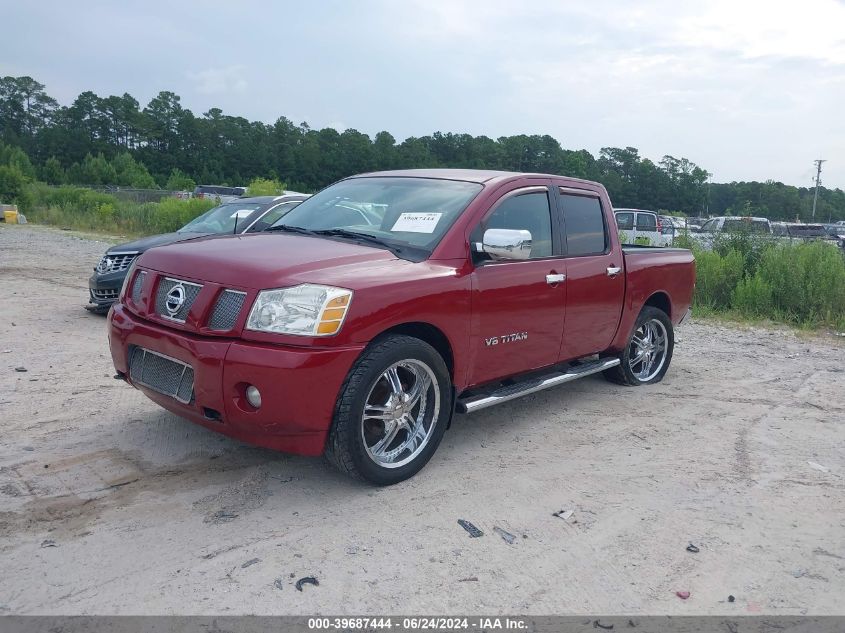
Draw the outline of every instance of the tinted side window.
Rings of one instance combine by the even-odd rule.
[[[532,192],[510,197],[504,200],[483,223],[476,228],[471,237],[472,243],[480,243],[483,238],[483,232],[487,229],[505,229],[528,230],[532,237],[531,259],[551,256],[553,254],[550,209],[548,194],[544,192]]]
[[[593,197],[562,194],[561,198],[562,202],[566,234],[567,254],[571,256],[598,254],[604,253],[607,245],[607,239],[602,209],[598,198]]]
[[[615,214],[617,225],[619,230],[632,230],[634,225],[634,214],[626,212],[627,213],[617,213]]]
[[[656,216],[646,213],[637,213],[637,229],[645,231],[656,231],[657,229]]]

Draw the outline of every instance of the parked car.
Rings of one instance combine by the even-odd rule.
[[[116,300],[128,270],[133,262],[140,254],[153,247],[182,242],[210,235],[257,232],[267,228],[306,198],[307,194],[287,194],[280,196],[269,196],[242,198],[235,202],[223,204],[194,219],[176,232],[148,237],[115,246],[108,249],[94,269],[94,273],[89,280],[89,304],[86,308],[94,312],[106,312]]]
[[[824,225],[818,224],[814,224],[794,223],[778,221],[770,222],[772,234],[775,238],[779,238],[783,241],[794,241],[798,240],[803,241],[817,239],[827,239],[827,233]]]
[[[695,219],[687,217],[688,218],[672,216],[671,219],[675,226],[677,236],[680,233],[700,232],[702,226],[698,223],[693,221]]]
[[[469,413],[601,371],[609,380],[628,385],[650,385],[663,379],[672,358],[675,327],[688,316],[696,274],[690,250],[621,246],[610,201],[603,185],[571,178],[492,171],[431,169],[372,173],[344,179],[307,199],[268,231],[245,236],[204,239],[152,249],[135,260],[117,303],[109,313],[109,346],[117,374],[161,406],[204,427],[268,448],[309,455],[325,454],[341,471],[377,484],[392,484],[414,475],[432,457],[455,412]]]
[[[716,217],[709,220],[702,226],[702,232],[706,233],[735,232],[746,232],[765,235],[772,235],[771,223],[767,218],[747,216],[728,216],[726,217]]]
[[[740,217],[728,216],[726,217],[714,217],[704,223],[699,232],[691,233],[691,237],[705,249],[711,248],[717,235],[725,233],[747,233],[762,236],[773,236],[772,224],[767,218],[746,216]]]
[[[686,230],[688,226],[685,218],[681,217],[673,216],[659,216],[662,221],[670,223],[674,226],[676,232],[680,232]]]
[[[833,224],[824,225],[826,235],[826,239],[831,240],[836,242],[838,246],[845,248],[845,225]]]
[[[650,245],[663,245],[662,225],[657,213],[650,211],[635,209],[615,209],[614,212],[618,228],[625,236],[627,244],[634,244],[647,238]]]
[[[660,215],[658,217],[661,228],[661,240],[659,245],[664,246],[672,246],[676,237],[688,231],[684,219],[672,216]]]
[[[245,195],[246,191],[246,187],[234,187],[215,185],[197,185],[193,192],[193,197],[202,198],[210,198],[220,203],[230,202]]]
[[[808,240],[827,239],[827,233],[824,226],[820,224],[786,223],[787,236],[794,239]]]
[[[788,237],[788,231],[786,222],[778,221],[770,222],[772,233],[775,237]]]

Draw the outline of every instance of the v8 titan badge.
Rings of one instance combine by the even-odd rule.
[[[485,342],[486,346],[492,346],[502,344],[527,340],[528,336],[528,332],[520,332],[518,333],[513,333],[500,336],[496,336],[488,338],[485,338]]]

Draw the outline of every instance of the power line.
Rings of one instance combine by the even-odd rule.
[[[818,159],[814,161],[817,169],[815,190],[813,202],[812,213],[812,221],[815,222],[815,217],[818,194],[820,183],[820,176],[822,165],[827,160],[823,159]]]

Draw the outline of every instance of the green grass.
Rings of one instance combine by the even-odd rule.
[[[780,243],[751,236],[730,236],[715,243],[711,252],[692,245],[696,258],[696,286],[693,304],[697,315],[724,315],[735,319],[784,323],[803,328],[832,328],[838,331],[845,330],[845,257],[840,248],[822,241],[792,244]]]
[[[101,233],[140,236],[171,232],[177,229],[214,206],[214,201],[203,199],[189,199],[165,198],[158,202],[141,203],[119,199],[114,196],[84,188],[70,186],[54,187],[35,182],[29,188],[30,203],[28,208],[23,211],[29,221],[64,228]]]

